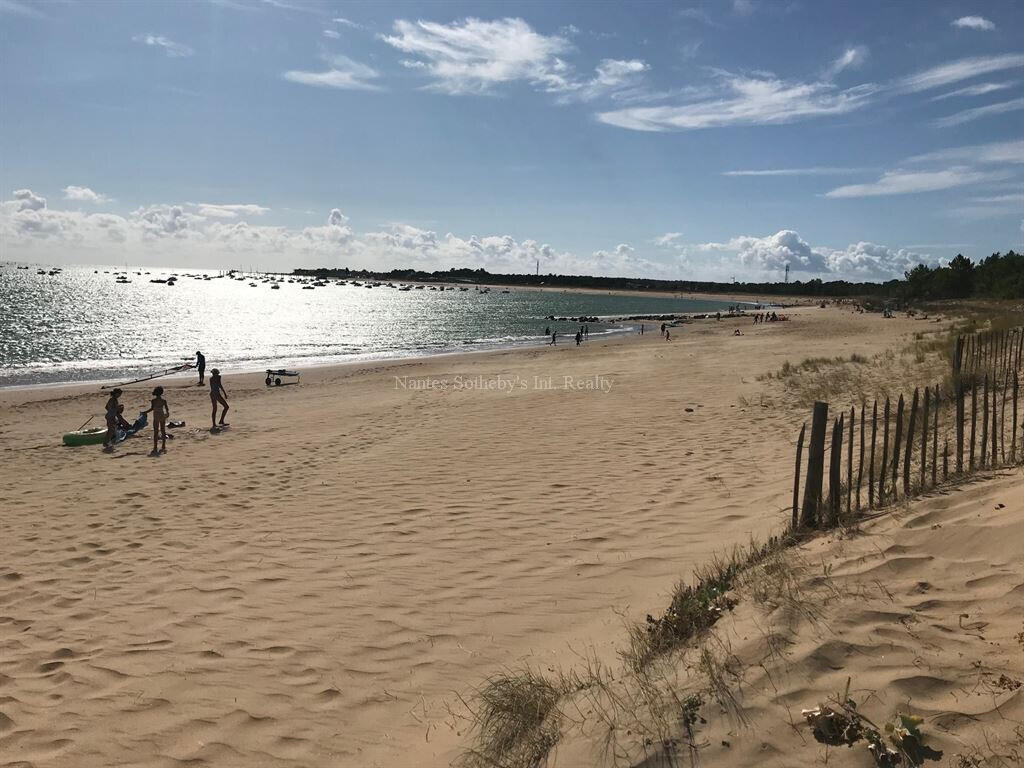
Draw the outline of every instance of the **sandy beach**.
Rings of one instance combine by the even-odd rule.
[[[807,410],[768,396],[759,376],[806,357],[869,354],[903,345],[923,321],[808,307],[790,310],[791,322],[753,325],[747,319],[689,323],[666,342],[658,333],[511,351],[310,369],[297,386],[265,388],[262,375],[226,375],[231,427],[211,434],[207,390],[177,379],[166,384],[172,419],[185,419],[164,456],[151,459],[149,431],[105,455],[98,447],[64,448],[59,436],[103,408],[97,386],[0,390],[3,467],[0,504],[0,763],[27,766],[445,766],[465,747],[466,723],[451,715],[473,688],[498,669],[526,661],[541,667],[571,663],[582,652],[612,661],[623,640],[623,622],[663,608],[674,583],[716,552],[777,531],[789,515],[794,439]],[[148,407],[149,383],[125,388],[126,412]]]

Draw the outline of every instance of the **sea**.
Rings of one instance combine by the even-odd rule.
[[[724,311],[735,301],[475,285],[406,283],[399,281],[315,281],[286,275],[245,275],[163,269],[130,269],[106,266],[55,267],[0,263],[0,387],[95,381],[127,381],[193,360],[197,350],[205,353],[208,368],[217,367],[226,373],[480,350],[546,343],[545,329],[573,335],[581,323],[546,319],[583,316],[600,318],[588,324],[590,337],[636,331],[640,322],[623,319],[633,315],[685,314]]]

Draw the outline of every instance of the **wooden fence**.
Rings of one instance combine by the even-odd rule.
[[[915,389],[909,398],[901,394],[895,402],[888,398],[845,410],[832,417],[831,438],[827,440],[829,403],[815,402],[805,462],[803,449],[808,425],[802,427],[797,442],[792,514],[792,528],[829,528],[863,513],[924,492],[954,477],[963,477],[981,470],[1016,464],[1018,460],[1018,434],[1023,426],[1018,420],[1019,371],[1023,332],[990,334],[987,341],[966,342],[962,336],[958,341],[953,366],[970,360],[970,375],[955,373],[948,392],[940,385]],[[975,361],[983,361],[992,368],[983,373]]]
[[[1007,329],[987,331],[973,334],[958,336],[954,346],[952,365],[954,379],[964,376],[976,377],[988,373],[995,381],[1006,384],[1011,373],[1020,371],[1022,358],[1024,351],[1024,327],[1015,327]]]

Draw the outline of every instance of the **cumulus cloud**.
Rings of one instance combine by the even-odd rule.
[[[654,239],[654,243],[662,247],[669,247],[680,244],[683,237],[683,233],[677,232],[668,232]]]
[[[13,197],[16,211],[25,211],[30,210],[34,211],[46,208],[46,198],[37,195],[28,189],[21,189],[13,191]]]
[[[828,279],[877,280],[898,277],[918,263],[935,264],[936,260],[927,254],[865,242],[852,244],[841,250],[824,247],[813,247],[793,230],[782,230],[770,236],[738,236],[726,242],[703,243],[696,246],[699,250],[735,253],[741,265],[773,280],[789,265],[791,270]]]
[[[282,74],[285,80],[306,85],[348,90],[381,90],[380,86],[370,81],[379,77],[379,73],[371,67],[341,55],[325,56],[329,69],[322,71],[312,71],[290,70]]]
[[[951,127],[986,117],[1024,109],[1024,98],[1019,98],[1007,101],[995,103],[966,110],[935,120],[934,124],[938,127]]]
[[[669,106],[633,107],[599,113],[596,118],[604,123],[634,130],[651,131],[689,130],[734,125],[783,124],[811,117],[842,114],[862,108],[878,90],[871,84],[841,90],[826,82],[791,82],[766,74],[745,75],[720,71],[715,74],[720,97]]]
[[[168,57],[175,58],[191,57],[194,53],[193,49],[186,45],[174,41],[160,35],[151,34],[135,35],[132,39],[135,42],[150,46],[157,47],[163,50]]]
[[[980,16],[963,16],[950,23],[955,27],[983,31],[991,31],[997,27],[992,21]]]
[[[109,202],[110,198],[104,194],[98,193],[87,187],[68,185],[63,190],[65,199],[80,202],[86,202],[95,204],[99,204]]]

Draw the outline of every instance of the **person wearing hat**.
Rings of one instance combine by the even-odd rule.
[[[105,407],[105,415],[107,431],[103,444],[104,450],[112,450],[117,437],[119,410],[120,405],[119,398],[122,393],[121,389],[115,388],[111,393]]]
[[[210,395],[212,407],[212,429],[228,426],[224,419],[229,408],[226,398],[226,391],[223,386],[219,369],[215,368],[211,370],[210,385]],[[218,404],[222,405],[223,407],[219,423],[217,421],[217,412]]]

